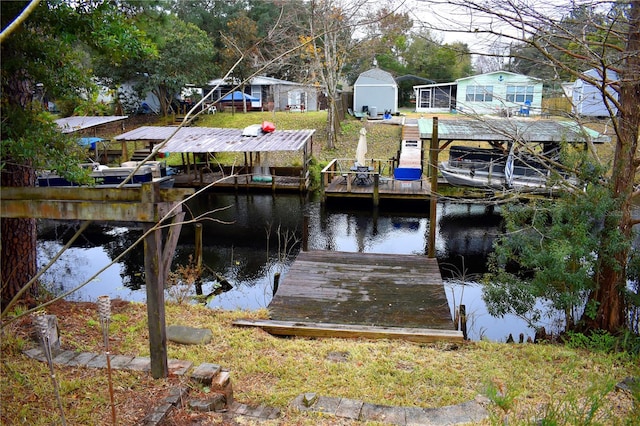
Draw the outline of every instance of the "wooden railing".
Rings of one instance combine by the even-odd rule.
[[[341,176],[354,178],[356,174],[367,174],[373,179],[374,174],[382,177],[389,178],[393,176],[393,172],[394,164],[393,160],[369,159],[363,166],[369,167],[367,172],[359,171],[355,166],[355,161],[352,159],[333,159],[321,172],[323,186],[328,186],[336,176]],[[354,179],[347,179],[348,182]]]

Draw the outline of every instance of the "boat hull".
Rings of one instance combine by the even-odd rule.
[[[162,188],[172,188],[176,179],[172,176],[169,176],[154,167],[148,166],[135,166],[129,165],[125,167],[94,166],[90,175],[94,182],[90,186],[98,188],[133,187],[139,187],[144,183],[151,183],[158,184]],[[74,183],[61,176],[51,172],[43,172],[38,175],[37,180],[37,185],[41,187],[55,187],[80,186],[76,183]]]

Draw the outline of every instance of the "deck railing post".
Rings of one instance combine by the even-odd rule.
[[[437,203],[437,165],[439,144],[438,139],[438,118],[434,116],[432,135],[430,143],[429,167],[431,187],[430,190],[430,227],[429,232],[428,255],[429,258],[435,258],[436,223]]]
[[[373,190],[373,206],[378,208],[379,204],[379,175],[378,173],[374,173],[373,178],[373,185],[374,183]]]

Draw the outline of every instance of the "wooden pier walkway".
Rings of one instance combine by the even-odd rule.
[[[462,332],[455,330],[438,265],[437,260],[418,255],[402,255],[316,251],[300,252],[281,284],[269,307],[272,319],[268,321],[236,321],[235,325],[258,326],[273,334],[325,337],[356,337],[402,339],[420,342],[429,342],[439,340],[462,341]]]

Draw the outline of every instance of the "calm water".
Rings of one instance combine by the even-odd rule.
[[[426,255],[428,248],[429,220],[427,205],[402,211],[374,210],[365,206],[358,208],[342,205],[323,206],[317,200],[308,200],[297,195],[212,194],[204,194],[188,206],[190,213],[196,215],[210,212],[202,223],[204,240],[203,261],[205,266],[230,282],[234,289],[214,296],[208,303],[211,308],[234,309],[254,309],[266,307],[272,298],[273,278],[277,272],[284,277],[301,246],[303,215],[309,215],[309,249],[355,252]],[[486,258],[495,237],[501,230],[501,218],[499,212],[480,206],[439,203],[437,207],[436,253],[446,285],[446,292],[452,311],[457,304],[466,304],[469,320],[470,338],[477,339],[482,336],[497,341],[504,341],[509,333],[534,335],[519,318],[496,319],[489,316],[481,299],[481,288],[473,281],[485,271]],[[70,290],[86,280],[134,243],[141,235],[141,230],[128,227],[109,227],[95,225],[80,239],[46,275],[46,279],[56,291]],[[74,293],[68,299],[94,301],[100,295],[145,302],[143,250],[141,246],[104,271],[94,280]],[[55,253],[73,233],[76,224],[48,223],[41,227],[39,247],[41,265]],[[182,230],[173,267],[186,264],[194,249],[194,226],[186,225]],[[217,281],[210,274],[202,283],[204,295],[213,292]]]

